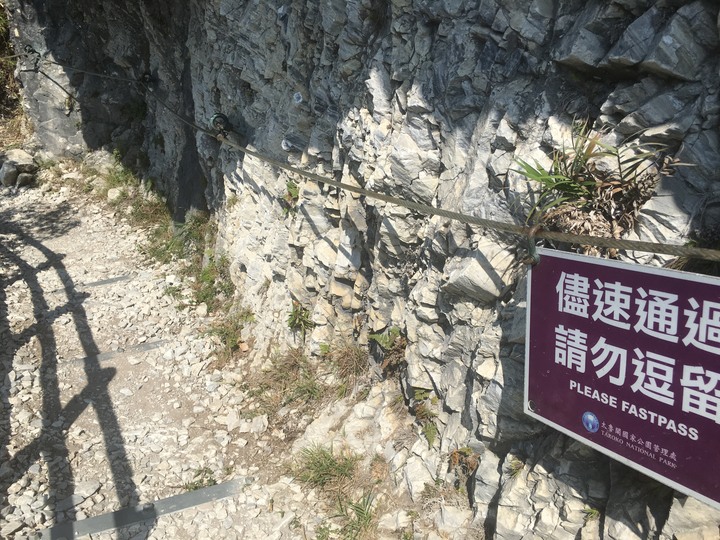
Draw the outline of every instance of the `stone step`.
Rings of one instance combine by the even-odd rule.
[[[78,521],[73,521],[59,524],[53,527],[39,531],[30,536],[20,537],[26,540],[58,540],[64,538],[69,539],[111,531],[116,531],[134,524],[145,522],[151,522],[162,516],[179,512],[211,502],[234,496],[240,493],[244,487],[253,483],[256,479],[252,477],[241,477],[216,485],[198,489],[149,503],[123,509]]]
[[[119,349],[116,351],[110,351],[99,353],[96,355],[74,358],[69,362],[83,362],[88,360],[97,361],[104,361],[112,359],[116,357],[150,351],[161,347],[171,342],[168,340],[157,340],[137,344]]]

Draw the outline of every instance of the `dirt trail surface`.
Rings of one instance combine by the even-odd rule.
[[[482,526],[469,507],[465,484],[470,477],[461,464],[431,450],[436,432],[426,427],[437,413],[430,410],[432,400],[415,395],[415,409],[424,411],[425,427],[410,415],[396,379],[374,380],[367,370],[367,351],[356,346],[334,350],[334,356],[352,356],[358,375],[341,377],[332,357],[306,359],[299,349],[280,350],[270,358],[244,354],[224,357],[216,329],[233,317],[220,310],[209,316],[207,304],[193,300],[197,283],[179,261],[163,264],[142,255],[149,233],[130,223],[132,206],[104,203],[88,193],[86,179],[72,167],[62,168],[40,187],[0,191],[0,538],[179,540],[213,539],[401,539],[484,538]]]
[[[267,416],[239,419],[231,413],[242,399],[231,378],[209,368],[214,346],[206,331],[208,321],[190,307],[180,311],[165,289],[179,281],[172,267],[149,262],[137,252],[143,236],[120,217],[75,195],[68,189],[38,188],[0,194],[0,395],[2,402],[0,422],[0,538],[72,538],[79,534],[91,538],[295,538],[300,503],[311,509],[314,494],[304,495],[293,479],[277,473],[285,456],[268,453]],[[169,509],[148,503],[212,484],[229,481],[230,494],[199,506],[200,497],[179,502],[192,508],[172,515],[161,515]],[[82,520],[122,509],[130,509],[110,519],[116,525],[147,519],[112,532],[83,534]]]

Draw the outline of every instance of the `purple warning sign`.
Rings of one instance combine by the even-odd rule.
[[[720,280],[699,275],[642,266],[542,249],[539,263],[531,269],[528,281],[528,308],[525,410],[529,415],[674,488],[720,508],[720,468],[715,466],[720,442]]]

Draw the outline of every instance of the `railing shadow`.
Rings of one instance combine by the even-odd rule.
[[[125,449],[118,418],[107,386],[116,374],[115,368],[101,368],[98,358],[99,351],[82,302],[87,296],[78,293],[73,279],[63,261],[65,256],[52,250],[43,243],[44,239],[61,236],[77,226],[69,205],[64,204],[51,211],[11,216],[9,211],[0,212],[0,345],[0,382],[10,380],[5,376],[13,370],[13,359],[18,351],[35,336],[40,348],[40,379],[42,391],[41,415],[42,423],[40,434],[10,457],[12,409],[9,384],[0,385],[0,458],[3,464],[0,470],[0,505],[7,506],[10,486],[25,476],[32,465],[42,459],[48,470],[49,498],[57,503],[71,497],[74,492],[74,479],[67,442],[67,431],[90,404],[94,409],[102,432],[107,458],[118,499],[122,507],[136,506],[139,501],[138,490],[132,478],[132,468]],[[52,326],[57,317],[69,312],[85,356],[83,360],[87,385],[63,406],[61,400],[58,373],[57,340]],[[7,291],[10,286],[19,280],[23,281],[29,292],[35,322],[15,334],[10,323],[10,312],[15,307],[9,304]],[[75,508],[72,504],[54,507],[55,524],[44,538],[70,538],[75,536]],[[66,301],[60,308],[50,309],[38,274],[52,270],[62,283]],[[142,511],[142,520],[151,531],[157,518],[154,511]],[[40,255],[43,261],[33,264],[21,253],[29,247],[35,260]],[[128,522],[115,524],[119,530]]]

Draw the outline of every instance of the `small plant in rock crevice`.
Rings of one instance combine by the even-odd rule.
[[[437,399],[431,396],[431,390],[420,388],[412,388],[413,403],[410,410],[415,416],[416,421],[420,424],[421,430],[427,441],[430,448],[434,445],[438,434],[438,430],[434,420],[437,416],[433,406],[437,403]]]
[[[281,201],[283,212],[286,215],[291,214],[297,211],[297,206],[299,199],[299,186],[292,180],[288,180],[286,183],[286,192]]]
[[[400,328],[396,327],[391,327],[383,333],[374,333],[369,335],[368,338],[379,346],[382,350],[383,358],[380,368],[384,375],[396,372],[401,369],[405,362],[405,349],[407,345],[407,340],[402,334]]]
[[[427,441],[430,448],[432,448],[437,438],[438,432],[437,427],[433,421],[426,421],[422,427],[422,431]]]
[[[474,475],[480,464],[480,456],[468,447],[461,447],[451,452],[448,459],[449,463],[449,469],[455,472],[456,480],[458,486],[466,484],[470,478]]]
[[[293,301],[291,310],[288,316],[287,323],[290,330],[294,332],[301,332],[302,340],[304,341],[307,330],[311,329],[315,326],[311,319],[309,310],[304,307],[300,302]]]
[[[319,382],[315,366],[306,358],[301,349],[292,349],[282,354],[273,355],[269,366],[261,371],[252,372],[243,388],[260,406],[259,410],[271,416],[275,415],[282,407],[292,404],[295,405],[314,406],[327,394],[328,388]]]
[[[418,388],[413,388],[413,404],[411,409],[417,420],[422,423],[433,420],[437,415],[433,407],[438,402],[435,398],[431,396],[431,391],[426,389]]]
[[[467,506],[468,502],[467,494],[465,485],[452,485],[437,477],[433,483],[426,483],[420,497],[423,507],[426,512],[431,511],[442,504],[450,506],[459,506],[457,507]]]
[[[345,540],[358,540],[362,538],[369,538],[372,533],[374,518],[373,508],[374,496],[372,492],[365,492],[359,500],[355,501],[345,501],[342,499],[338,499],[338,514],[333,517],[338,517],[344,519],[344,524],[340,531],[341,538]]]
[[[227,209],[233,209],[239,202],[239,198],[237,194],[233,193],[234,194],[230,195],[226,201],[226,205],[225,205]]]
[[[588,121],[574,121],[570,146],[553,151],[550,168],[546,169],[538,163],[531,164],[523,159],[517,159],[518,168],[512,170],[539,184],[540,188],[536,201],[528,213],[527,222],[563,232],[618,238],[634,226],[639,210],[652,195],[655,186],[660,176],[669,176],[680,163],[664,155],[666,146],[629,140],[616,147],[603,141],[606,132],[593,132]]]
[[[246,324],[254,321],[254,314],[248,309],[233,310],[225,316],[220,318],[212,325],[208,331],[209,335],[216,336],[220,342],[220,346],[216,353],[216,358],[215,367],[221,369],[228,364],[242,346],[242,332]]]
[[[337,344],[330,345],[326,344],[321,345],[320,350],[320,356],[323,360],[327,360],[332,364],[339,379],[347,385],[354,385],[359,378],[368,373],[368,353],[367,349],[352,342],[345,341]]]
[[[521,474],[525,467],[525,463],[520,459],[516,457],[512,457],[509,461],[506,468],[506,472],[512,480],[517,477]]]
[[[198,303],[206,303],[209,312],[214,312],[232,299],[235,288],[230,276],[228,259],[223,256],[219,257],[212,253],[209,253],[206,261],[196,278],[195,285],[195,298]]]
[[[584,524],[599,519],[601,514],[600,510],[594,507],[586,506],[582,511],[584,518]]]

